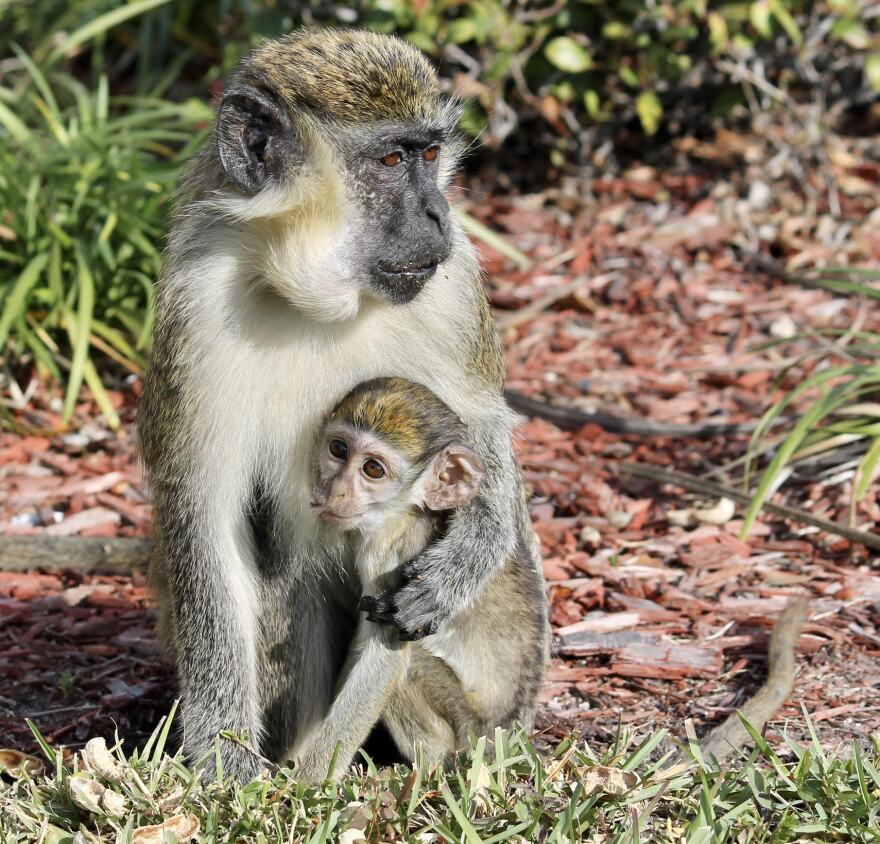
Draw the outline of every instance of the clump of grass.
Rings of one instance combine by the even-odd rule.
[[[153,284],[158,273],[171,193],[183,160],[201,143],[212,116],[208,105],[197,102],[175,104],[147,97],[114,99],[103,76],[92,91],[70,75],[45,73],[21,50],[16,51],[22,70],[13,76],[14,87],[0,87],[0,249],[0,352],[21,360],[29,357],[44,371],[67,384],[63,419],[71,419],[81,382],[86,381],[105,414],[115,417],[91,358],[96,349],[122,366],[136,372],[142,367],[151,332]]]
[[[451,772],[421,764],[377,770],[371,763],[353,772],[338,786],[302,787],[288,768],[244,786],[228,780],[206,784],[177,757],[164,753],[171,718],[164,720],[145,747],[126,757],[117,740],[115,759],[83,771],[82,754],[69,766],[35,733],[49,761],[45,775],[22,774],[0,789],[0,836],[5,842],[148,841],[141,827],[163,825],[165,830],[207,842],[240,840],[266,842],[442,841],[491,844],[508,841],[699,842],[878,841],[880,810],[880,741],[867,750],[855,743],[830,756],[822,748],[808,720],[811,740],[806,746],[784,737],[793,759],[784,762],[759,735],[756,750],[735,770],[719,770],[702,762],[671,764],[672,754],[659,755],[666,736],[660,731],[642,740],[627,732],[601,754],[573,735],[544,758],[523,734],[497,731],[493,746],[481,738]]]
[[[854,523],[857,503],[867,495],[880,463],[880,334],[854,328],[850,330],[809,331],[767,345],[776,345],[793,340],[808,340],[813,347],[798,362],[817,356],[824,358],[816,370],[766,411],[756,427],[749,446],[747,466],[753,466],[758,453],[765,450],[768,432],[784,411],[805,394],[818,390],[818,397],[807,407],[790,431],[776,447],[772,458],[763,472],[744,520],[742,534],[747,534],[767,499],[799,461],[856,443],[863,445],[855,470],[850,503],[850,521]],[[859,297],[868,303],[880,299],[880,271],[842,268],[831,268],[812,274],[805,282],[843,295]],[[832,365],[833,357],[845,362]]]

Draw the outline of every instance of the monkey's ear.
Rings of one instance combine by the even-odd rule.
[[[484,473],[484,463],[471,449],[459,444],[453,444],[442,451],[431,463],[426,471],[424,486],[424,504],[432,510],[439,511],[453,509],[470,501],[476,493]]]
[[[218,109],[216,124],[216,141],[221,164],[231,183],[246,194],[255,194],[270,181],[280,181],[294,150],[293,130],[288,112],[267,93],[249,85],[237,85],[225,92]]]

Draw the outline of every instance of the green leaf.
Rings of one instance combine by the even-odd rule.
[[[854,49],[861,50],[867,49],[870,45],[871,39],[869,34],[862,24],[854,20],[840,20],[835,23],[831,30],[831,35],[847,44]]]
[[[867,80],[875,91],[880,92],[880,53],[873,53],[866,57],[865,66],[865,75]]]
[[[772,37],[772,26],[769,0],[760,0],[751,4],[749,12],[750,21],[757,32],[764,38],[768,39]]]
[[[447,40],[451,43],[456,44],[460,44],[475,40],[477,35],[477,28],[473,19],[469,18],[463,18],[452,21],[447,31]]]
[[[584,92],[584,104],[588,114],[593,118],[597,118],[599,116],[601,109],[601,101],[598,93],[594,90],[588,90]]]
[[[707,19],[710,40],[714,52],[719,53],[723,51],[727,45],[729,37],[727,24],[723,16],[714,10],[708,14]]]
[[[638,95],[636,102],[636,111],[645,133],[649,136],[655,134],[659,127],[663,112],[662,106],[656,95],[651,91],[644,91]]]
[[[569,73],[580,73],[590,69],[593,65],[591,57],[585,48],[568,36],[561,36],[551,40],[545,47],[544,53],[549,62],[559,69]]]
[[[772,12],[774,17],[789,36],[793,43],[799,46],[802,44],[803,38],[800,28],[784,4],[781,0],[772,0],[771,4]]]

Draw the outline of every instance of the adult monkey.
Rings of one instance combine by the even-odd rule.
[[[185,746],[193,759],[209,750],[219,730],[245,730],[264,755],[275,761],[297,753],[326,712],[353,631],[358,594],[344,539],[323,530],[309,506],[311,440],[324,413],[357,382],[383,375],[398,375],[427,385],[463,419],[486,470],[480,494],[451,518],[445,537],[403,568],[398,590],[380,597],[403,637],[422,637],[466,607],[517,547],[541,564],[510,442],[510,417],[501,394],[505,365],[487,307],[473,250],[452,218],[444,195],[462,147],[456,133],[457,107],[442,96],[433,70],[420,53],[397,38],[355,31],[306,30],[259,47],[235,72],[220,103],[212,142],[192,162],[185,176],[158,291],[154,350],[139,413],[140,445],[154,493],[157,535],[153,572],[175,650],[181,686]],[[225,772],[247,779],[261,766],[256,756],[237,743],[222,743]]]

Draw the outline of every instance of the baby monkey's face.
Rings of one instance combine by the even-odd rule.
[[[322,518],[343,530],[372,530],[378,528],[389,514],[417,503],[410,494],[417,474],[410,462],[397,450],[373,434],[340,422],[330,422],[325,428],[319,441],[312,504],[313,509]]]
[[[321,518],[345,531],[357,529],[366,532],[378,530],[389,517],[403,513],[415,506],[437,511],[453,509],[469,501],[477,491],[483,474],[483,464],[477,455],[463,444],[452,443],[443,449],[424,466],[416,466],[397,448],[373,432],[361,430],[345,422],[329,421],[318,440],[312,508]]]

